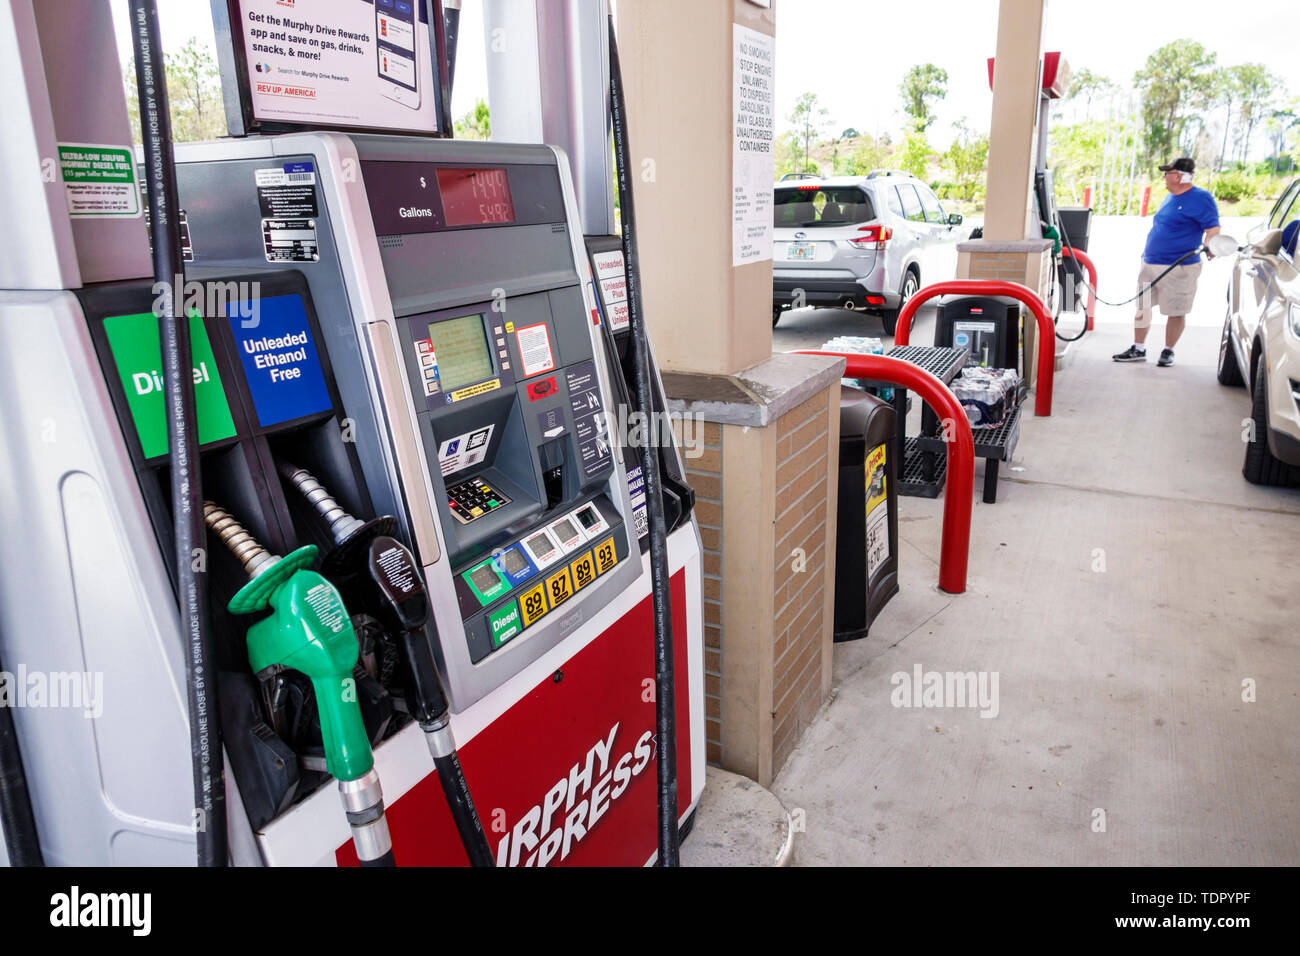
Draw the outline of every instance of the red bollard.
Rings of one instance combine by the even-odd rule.
[[[1045,417],[1051,414],[1055,358],[1055,325],[1047,308],[1037,294],[1022,284],[1004,280],[983,280],[963,279],[936,283],[920,289],[906,302],[898,317],[894,340],[896,346],[909,345],[910,327],[913,318],[921,305],[929,299],[944,295],[990,295],[1012,297],[1025,304],[1035,316],[1039,329],[1038,368],[1034,414]]]
[[[795,354],[826,355],[846,359],[845,377],[891,383],[913,391],[929,404],[941,421],[954,423],[953,439],[949,446],[945,483],[939,578],[939,588],[953,594],[965,592],[968,566],[975,456],[971,427],[965,411],[950,389],[931,373],[902,360],[881,355],[802,350]],[[896,453],[901,456],[904,450],[898,448]]]
[[[1083,205],[1086,208],[1091,208],[1092,192],[1092,187],[1088,185],[1085,190]]]
[[[1140,216],[1144,218],[1146,217],[1148,213],[1151,190],[1149,184],[1144,190]]]

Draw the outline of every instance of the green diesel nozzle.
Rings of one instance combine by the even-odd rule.
[[[205,502],[204,512],[206,525],[232,550],[252,579],[230,601],[227,608],[234,614],[252,613],[270,606],[272,614],[249,628],[246,638],[249,657],[254,674],[276,664],[303,672],[313,683],[320,716],[327,768],[340,782],[358,779],[373,767],[373,757],[357,699],[352,674],[358,659],[358,644],[350,617],[336,588],[321,575],[308,569],[316,558],[317,548],[308,545],[283,558],[266,552],[229,514],[211,502]]]

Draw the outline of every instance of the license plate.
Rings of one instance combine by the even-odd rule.
[[[799,243],[791,242],[787,248],[787,260],[810,260],[815,258],[815,243],[809,242]]]

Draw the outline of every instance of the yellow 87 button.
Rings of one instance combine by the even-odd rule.
[[[571,575],[567,566],[546,579],[546,594],[549,607],[553,609],[569,599],[574,593]]]

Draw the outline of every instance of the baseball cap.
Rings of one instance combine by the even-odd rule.
[[[1167,172],[1172,170],[1190,174],[1194,173],[1195,168],[1195,164],[1193,159],[1189,157],[1180,157],[1168,164],[1162,165],[1158,167],[1162,172]]]

